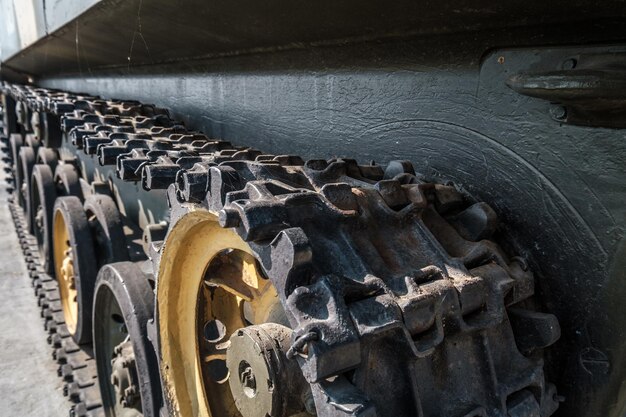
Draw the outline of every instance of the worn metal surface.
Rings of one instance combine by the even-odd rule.
[[[261,4],[249,0],[237,3],[200,0],[104,0],[50,36],[6,62],[4,66],[36,76],[71,72],[84,75],[100,69],[116,67],[127,71],[134,66],[181,61],[211,56],[248,54],[260,51],[277,51],[323,44],[338,45],[375,39],[474,32],[500,29],[504,35],[523,27],[518,33],[534,43],[548,42],[547,33],[558,34],[568,43],[595,38],[606,39],[623,36],[621,32],[625,7],[622,1],[557,0],[549,2],[529,1],[522,4],[513,0],[496,2],[485,0],[475,1],[437,2],[402,0],[391,3],[383,0],[363,1],[352,0],[339,2],[327,0],[304,4],[281,0]],[[70,10],[71,1],[53,2],[47,1],[46,10]],[[42,5],[38,0],[15,0],[19,3]],[[169,30],[162,30],[165,21]]]
[[[100,1],[98,0],[0,0],[0,61],[4,64],[13,57],[68,24],[82,13]]]
[[[297,362],[289,359],[286,354],[291,343],[291,329],[276,323],[264,323],[246,327],[232,333],[226,359],[228,368],[232,373],[229,382],[230,389],[238,409],[244,417],[290,416],[305,412],[307,408],[311,411],[311,401],[307,403],[301,399],[311,396],[310,390],[303,377]]]
[[[552,112],[554,119],[560,122],[588,126],[615,128],[626,128],[625,116],[626,92],[626,55],[624,51],[617,49],[609,53],[601,54],[576,53],[561,63],[560,68],[541,62],[534,65],[525,72],[511,76],[507,82],[510,87],[522,94],[546,100],[557,105]]]

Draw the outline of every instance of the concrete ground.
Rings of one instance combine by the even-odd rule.
[[[43,325],[13,225],[7,203],[8,194],[4,169],[7,165],[0,161],[0,417],[56,417],[68,415],[70,404],[62,393],[62,380],[56,375],[57,366],[51,356],[51,349],[46,340],[47,333],[43,330]]]

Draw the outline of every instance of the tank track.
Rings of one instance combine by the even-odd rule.
[[[63,393],[72,403],[69,413],[70,417],[104,417],[97,380],[95,361],[91,351],[86,347],[77,345],[71,337],[65,325],[59,293],[57,281],[42,269],[36,240],[27,230],[22,208],[12,198],[9,202],[9,208],[24,258],[44,324],[44,329],[48,332],[47,341],[52,349],[51,357],[58,365],[57,374],[64,382]],[[8,176],[7,180],[12,186],[13,182],[12,176]]]
[[[197,161],[192,150],[203,152],[223,151],[223,159],[245,148],[232,147],[228,142],[211,140],[196,132],[190,132],[181,125],[170,120],[166,110],[130,101],[105,101],[93,96],[79,95],[4,83],[2,92],[12,98],[22,109],[17,118],[18,123],[36,130],[29,122],[28,111],[44,112],[59,117],[61,131],[69,137],[74,145],[89,155],[96,154],[101,165],[109,165],[116,162],[116,156],[121,153],[132,152],[118,165],[117,174],[124,180],[135,181],[141,178],[145,189],[166,188],[176,177],[167,177],[181,168],[172,169],[172,157],[178,164],[173,166],[191,166]],[[9,204],[11,213],[44,323],[44,327],[49,334],[47,340],[52,348],[52,357],[59,365],[58,374],[64,381],[63,393],[72,403],[69,413],[71,417],[104,417],[97,379],[95,360],[91,348],[74,343],[65,325],[57,281],[43,270],[36,240],[28,231],[23,211],[14,198]],[[109,144],[106,148],[97,152],[99,144]],[[152,175],[138,176],[136,170]],[[158,143],[146,138],[159,137]],[[6,180],[14,182],[14,177],[10,174]],[[7,158],[11,158],[10,148],[6,154]],[[146,155],[147,148],[151,151],[150,155]]]
[[[557,410],[558,402],[554,386],[544,381],[542,351],[559,337],[558,324],[552,315],[533,312],[528,301],[534,292],[533,276],[522,258],[508,257],[492,239],[498,219],[487,204],[475,201],[453,185],[425,181],[407,161],[394,161],[386,166],[362,165],[351,159],[309,160],[290,155],[271,155],[192,132],[170,118],[166,110],[136,102],[108,100],[31,87],[4,84],[3,91],[31,112],[41,112],[59,117],[61,130],[76,148],[96,158],[101,166],[112,166],[120,179],[141,183],[145,190],[168,189],[172,228],[185,213],[199,206],[218,214],[221,227],[233,228],[253,248],[286,307],[295,334],[292,352],[313,390],[318,414],[344,416],[408,415],[417,410],[417,415],[545,417]],[[19,207],[11,206],[53,345],[57,360],[65,360],[60,372],[70,373],[77,382],[68,383],[68,395],[79,400],[75,415],[98,415],[97,386],[81,387],[87,373],[92,379],[96,368],[89,353],[70,343],[63,325],[54,280],[39,270],[32,239],[24,233]],[[149,254],[157,270],[162,241],[154,239]],[[308,356],[297,355],[307,348]],[[376,409],[384,403],[389,409]]]

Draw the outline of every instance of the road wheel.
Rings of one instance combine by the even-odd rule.
[[[107,195],[95,194],[88,196],[85,200],[84,207],[94,240],[99,267],[108,263],[124,261],[129,260],[127,247],[121,217],[116,205],[112,198]]]
[[[147,278],[135,263],[128,262],[120,262],[104,266],[99,272],[96,287],[93,310],[93,330],[94,350],[103,405],[107,417],[121,417],[158,416],[161,404],[161,393],[157,360],[155,352],[147,337],[147,323],[152,319],[154,311],[154,294]]]
[[[54,273],[54,262],[52,252],[53,241],[52,240],[52,219],[54,204],[57,196],[53,179],[52,170],[48,165],[40,164],[36,164],[33,169],[30,194],[30,199],[32,207],[32,215],[33,233],[37,241],[41,262],[46,273]]]
[[[16,174],[16,189],[18,193],[20,204],[24,209],[27,226],[27,230],[31,233],[33,232],[33,226],[31,222],[32,214],[33,209],[30,202],[31,182],[32,171],[36,161],[34,149],[28,146],[21,146],[19,153],[19,159]]]
[[[275,288],[262,273],[250,247],[233,230],[220,227],[217,217],[204,209],[187,213],[171,228],[164,244],[160,263],[157,296],[160,338],[161,370],[166,392],[181,416],[239,416],[243,407],[250,407],[250,395],[257,398],[252,406],[262,415],[275,415],[277,404],[292,404],[285,398],[292,390],[273,389],[270,385],[280,386],[284,375],[278,375],[270,363],[279,363],[283,370],[295,364],[293,387],[301,386],[302,375],[295,361],[269,360],[258,364],[259,353],[253,351],[250,334],[258,335],[270,345],[278,347],[288,343],[291,333]],[[279,348],[270,358],[281,357]],[[295,406],[304,409],[301,401]]]
[[[54,173],[59,162],[59,158],[56,150],[45,147],[40,147],[37,152],[36,161],[37,164],[44,164],[49,165],[53,173]]]
[[[59,117],[53,114],[45,112],[40,113],[40,118],[41,140],[47,148],[57,148],[61,146],[63,137]]]
[[[20,148],[24,145],[24,141],[22,135],[18,133],[14,133],[10,135],[9,140],[11,152],[11,156],[13,161],[13,168],[14,172],[17,168],[17,166],[19,159],[19,152]]]
[[[70,196],[77,196],[82,202],[84,199],[82,188],[80,182],[80,175],[77,169],[73,164],[67,162],[57,166],[55,170],[54,180],[61,195]]]
[[[78,344],[92,343],[91,327],[91,316],[93,297],[97,272],[96,256],[89,224],[81,201],[76,196],[65,196],[57,198],[54,208],[53,223],[53,240],[55,275],[58,281],[64,316],[68,330]]]

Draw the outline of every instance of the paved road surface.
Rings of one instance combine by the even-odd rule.
[[[69,403],[63,396],[61,379],[56,375],[57,364],[52,360],[50,347],[46,341],[46,335],[20,249],[7,205],[8,196],[4,170],[5,164],[0,161],[0,417],[64,417],[68,415]]]

